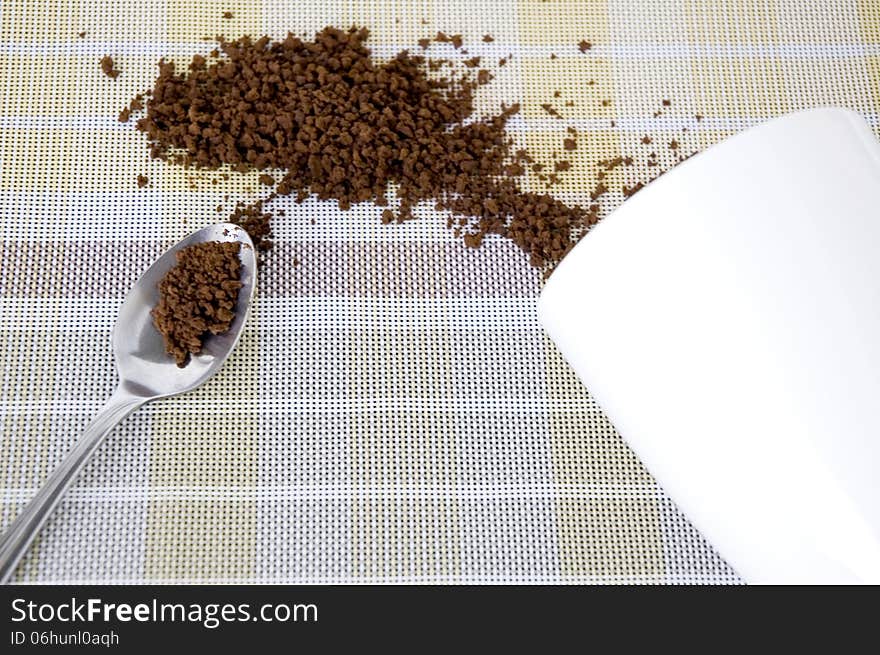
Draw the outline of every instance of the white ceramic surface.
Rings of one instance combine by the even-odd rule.
[[[539,318],[552,339],[632,448],[680,508],[748,582],[880,582],[880,145],[861,116],[847,110],[821,108],[777,118],[738,135],[686,161],[637,193],[587,235],[552,273],[539,301]]]

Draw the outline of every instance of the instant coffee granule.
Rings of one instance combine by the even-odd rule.
[[[503,107],[495,116],[474,117],[475,89],[491,80],[491,72],[476,67],[428,75],[450,63],[401,52],[386,62],[375,61],[365,46],[368,30],[326,27],[309,42],[290,34],[283,40],[243,37],[233,42],[218,37],[219,48],[208,58],[196,54],[186,71],[178,72],[172,62],[159,61],[159,75],[137,128],[147,134],[152,156],[175,164],[213,169],[225,164],[239,171],[274,169],[285,170],[272,196],[294,194],[299,202],[314,193],[321,200],[335,200],[343,211],[355,203],[370,201],[388,210],[382,212],[383,222],[400,222],[414,218],[413,207],[423,202],[456,215],[466,245],[477,247],[487,234],[499,234],[514,241],[538,268],[555,264],[598,217],[596,207],[568,206],[549,195],[523,191],[519,185],[528,156],[523,150],[514,151],[505,124],[520,106]],[[265,199],[252,208],[239,207],[232,218],[245,226],[258,248],[268,244],[270,213],[264,209]],[[434,39],[461,48],[461,36],[438,33]],[[388,194],[393,184],[399,204],[389,208]]]
[[[167,353],[173,357],[179,367],[186,366],[191,355],[200,353],[207,336],[220,334],[228,330],[235,316],[235,308],[240,287],[241,264],[239,258],[240,242],[207,242],[190,246],[179,251],[176,255],[176,264],[163,278],[158,285],[160,296],[158,303],[151,312],[154,324],[163,337]]]
[[[271,197],[248,204],[239,202],[230,216],[229,222],[235,223],[248,233],[258,253],[271,249],[272,244],[271,237],[271,220],[273,216],[270,212],[264,211],[264,204],[271,201],[276,196]]]
[[[113,60],[109,55],[105,55],[100,61],[100,66],[103,73],[108,77],[114,79],[119,76],[120,72],[119,70],[115,68],[115,64]]]

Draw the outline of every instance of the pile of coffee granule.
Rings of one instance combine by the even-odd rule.
[[[162,334],[168,354],[174,357],[178,366],[183,367],[189,360],[190,354],[198,354],[202,349],[204,340],[211,334],[218,335],[228,330],[234,318],[238,294],[242,285],[240,281],[241,265],[239,258],[240,242],[207,242],[190,246],[178,251],[176,264],[159,283],[160,300],[151,313],[155,327]]]
[[[282,41],[244,37],[231,42],[218,37],[219,47],[210,57],[194,55],[187,71],[178,72],[172,62],[159,61],[159,74],[137,128],[147,134],[153,156],[174,163],[211,169],[227,164],[240,171],[272,169],[285,170],[272,196],[294,194],[299,202],[314,193],[320,199],[335,200],[342,210],[365,200],[387,208],[382,214],[382,222],[399,222],[412,218],[414,206],[424,202],[455,215],[448,222],[469,246],[478,247],[488,233],[503,235],[524,249],[534,266],[551,268],[598,218],[598,207],[569,206],[547,194],[523,191],[520,182],[532,160],[524,150],[514,150],[505,123],[520,107],[503,107],[496,116],[474,117],[475,88],[492,80],[490,72],[473,66],[444,75],[450,63],[401,52],[388,61],[375,61],[365,46],[368,30],[326,27],[309,42],[290,34]],[[270,213],[261,204],[236,209],[236,216],[260,247],[268,245]],[[433,40],[448,41],[458,48],[458,38],[440,34]],[[389,208],[389,189],[396,189],[397,205]]]

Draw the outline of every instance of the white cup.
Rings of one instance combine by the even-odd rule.
[[[587,234],[550,276],[539,300],[539,318],[560,351],[658,482],[740,575],[752,583],[880,582],[880,145],[861,116],[843,109],[821,108],[777,118],[738,135],[691,158],[640,191]]]

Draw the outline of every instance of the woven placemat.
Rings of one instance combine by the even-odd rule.
[[[241,345],[220,376],[196,393],[148,406],[116,430],[58,509],[16,574],[19,581],[48,583],[229,582],[318,583],[357,582],[739,582],[737,576],[673,506],[614,430],[538,326],[534,310],[542,279],[513,244],[491,237],[480,250],[466,249],[435,212],[403,225],[383,226],[373,205],[342,212],[331,202],[280,200],[288,216],[275,222],[277,245],[262,273],[258,300]],[[876,126],[880,87],[880,10],[877,2],[776,0],[386,1],[121,0],[112,4],[7,0],[0,9],[0,341],[0,522],[7,524],[69,448],[116,383],[108,337],[120,302],[137,277],[164,248],[194,229],[226,217],[214,209],[227,193],[232,201],[255,199],[256,175],[238,175],[212,186],[205,176],[148,160],[143,135],[115,118],[132,95],[151,86],[159,56],[186,58],[212,48],[203,35],[311,33],[327,24],[368,26],[374,53],[389,55],[441,30],[463,35],[469,51],[490,61],[514,55],[479,96],[480,108],[521,100],[524,111],[510,124],[513,134],[539,156],[550,158],[568,124],[583,134],[556,195],[576,203],[590,199],[590,163],[636,147],[644,134],[675,135],[686,151],[697,150],[769,117],[804,107],[834,103],[860,111]],[[539,109],[557,90],[573,104],[560,122]],[[614,173],[617,188],[651,174],[638,162]],[[123,75],[112,81],[101,74],[98,60],[112,54]],[[603,199],[603,214],[624,200],[616,190]],[[673,102],[661,116],[652,115],[662,98]],[[136,175],[148,175],[152,186],[139,190]],[[585,54],[576,45],[585,38],[593,44]]]

